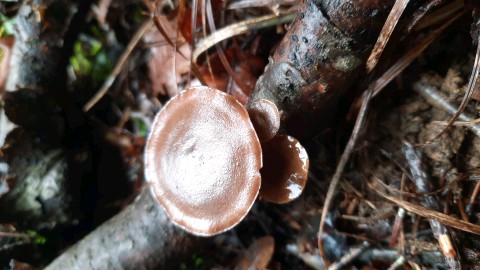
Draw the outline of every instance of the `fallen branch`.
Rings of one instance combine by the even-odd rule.
[[[162,269],[171,269],[179,264],[180,259],[197,245],[208,239],[195,237],[176,227],[169,220],[165,212],[151,195],[148,189],[144,189],[134,202],[114,217],[99,227],[75,245],[71,247],[44,269],[50,270],[57,269]]]

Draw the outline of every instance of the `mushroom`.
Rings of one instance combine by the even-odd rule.
[[[263,200],[280,204],[289,202],[299,197],[305,186],[308,176],[309,159],[306,151],[302,145],[293,137],[285,135],[277,135],[271,140],[262,144],[264,167],[261,169],[262,181],[259,197]]]
[[[257,197],[261,185],[260,170],[262,163],[262,152],[260,143],[245,108],[231,96],[217,90],[206,87],[198,87],[185,90],[169,101],[157,115],[153,123],[151,133],[146,144],[145,157],[145,175],[154,196],[166,211],[173,223],[193,234],[201,236],[209,236],[223,232],[231,228],[241,221],[249,211]]]
[[[277,106],[272,102],[268,100],[264,99],[259,99],[250,104],[247,109],[248,112],[253,125],[261,142],[267,141],[271,139],[276,135],[279,130],[280,124],[280,115]]]

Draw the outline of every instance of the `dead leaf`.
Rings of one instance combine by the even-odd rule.
[[[200,72],[208,86],[214,88],[224,91],[232,95],[243,104],[247,103],[250,93],[254,90],[257,79],[263,71],[266,64],[260,57],[244,52],[236,46],[234,46],[225,50],[224,52],[237,78],[241,80],[246,87],[245,91],[242,90],[224,68],[217,53],[211,54],[209,58],[213,75],[210,72],[206,63],[201,65]]]
[[[144,42],[151,45],[151,56],[148,62],[148,73],[152,86],[152,92],[153,96],[164,95],[171,97],[176,95],[178,91],[177,85],[183,82],[182,76],[183,78],[189,72],[190,66],[190,60],[191,51],[189,46],[186,42],[178,46],[178,51],[175,50],[167,41],[156,28],[153,28],[144,35]],[[179,44],[179,40],[177,38],[177,26],[176,19],[170,20],[163,16],[158,16],[162,26],[169,35],[170,39],[178,44]],[[186,58],[185,58],[177,52],[180,51]]]
[[[275,244],[274,238],[270,236],[266,236],[257,240],[250,246],[246,252],[242,254],[237,264],[236,265],[235,270],[251,270],[255,269],[262,270],[266,269],[272,257],[274,250]]]

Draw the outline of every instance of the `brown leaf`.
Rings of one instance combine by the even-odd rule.
[[[232,95],[243,104],[247,103],[250,93],[254,90],[257,79],[262,73],[266,63],[260,57],[244,52],[237,47],[232,47],[225,50],[224,52],[237,78],[242,81],[247,88],[244,92],[230,76],[223,66],[217,53],[211,54],[209,59],[213,75],[210,72],[206,63],[200,68],[200,72],[208,86],[214,88],[224,91]]]
[[[185,43],[178,45],[178,49],[187,59],[180,55],[167,41],[155,27],[145,34],[144,41],[148,44],[152,44],[151,51],[151,56],[148,62],[148,73],[152,86],[152,96],[167,95],[171,97],[177,94],[177,84],[181,82],[183,76],[189,73],[190,65],[189,57],[191,53],[189,45]],[[170,34],[169,38],[178,44],[179,44],[179,40],[177,38],[176,20],[169,20],[165,17],[159,16],[159,18],[165,31]]]
[[[237,270],[242,270],[257,269],[259,270],[266,269],[272,257],[274,251],[275,243],[274,238],[270,236],[266,236],[256,240],[240,258],[235,268]]]

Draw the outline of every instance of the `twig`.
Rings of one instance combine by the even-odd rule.
[[[270,7],[276,5],[291,5],[296,4],[300,2],[299,0],[240,0],[238,1],[233,1],[229,3],[228,4],[226,8],[228,10],[257,7]]]
[[[366,68],[367,72],[371,72],[377,64],[393,31],[410,0],[399,0],[395,2],[392,11],[389,15],[382,29],[378,39],[367,61]]]
[[[412,180],[418,192],[422,194],[430,192],[433,188],[426,171],[422,160],[422,156],[419,150],[414,148],[411,144],[404,142],[404,145],[402,149],[412,177]],[[434,219],[430,219],[429,222],[435,237],[438,241],[444,255],[447,263],[451,269],[461,269],[460,260],[452,244],[449,230],[441,223]],[[439,205],[436,198],[430,195],[430,196],[422,196],[422,205],[427,208],[435,210],[439,210]]]
[[[389,245],[390,248],[394,247],[397,243],[398,238],[400,233],[403,226],[403,221],[405,213],[405,209],[404,209],[400,207],[397,212],[392,230],[391,239]],[[400,190],[401,191],[403,192],[405,184],[406,174],[407,173],[402,174]],[[400,194],[400,199],[404,200],[403,199],[403,194]]]
[[[419,81],[413,84],[413,90],[425,98],[428,103],[451,114],[455,114],[458,109],[447,101],[445,99],[441,94],[436,91],[434,87],[423,82]],[[475,118],[465,113],[461,113],[458,118],[463,121],[471,122],[475,120]],[[467,127],[469,127],[476,135],[480,137],[480,126],[476,125],[471,125]]]
[[[322,235],[326,218],[327,215],[338,185],[340,181],[341,176],[358,139],[361,129],[363,126],[365,121],[368,108],[373,93],[373,89],[369,88],[364,94],[363,102],[356,120],[354,128],[347,144],[338,164],[334,175],[333,176],[328,189],[323,208],[318,232],[317,236],[318,238],[318,246],[326,267],[329,270],[323,248],[322,240],[320,236]]]
[[[29,235],[24,233],[8,232],[1,232],[0,230],[0,238],[3,237],[20,238],[24,238],[29,239],[33,238],[33,237]]]
[[[450,216],[437,211],[431,210],[425,207],[406,201],[398,199],[392,196],[388,195],[381,191],[375,188],[374,184],[369,184],[379,195],[388,200],[394,203],[408,211],[420,216],[430,219],[437,220],[444,225],[452,227],[457,229],[463,231],[475,234],[480,236],[480,225],[473,224]]]
[[[341,176],[358,139],[360,131],[364,124],[369,104],[373,96],[375,83],[368,87],[363,96],[362,104],[356,120],[354,128],[336,169],[335,173],[333,176],[328,189],[320,221],[318,233],[318,246],[327,270],[329,269],[323,247],[321,236],[323,232],[325,221],[335,194]],[[372,52],[371,55],[375,55],[374,58],[378,58],[373,63],[367,64],[370,68],[374,68],[386,45],[396,24],[396,22],[391,21],[396,19],[398,21],[399,17],[395,13],[402,13],[404,7],[402,8],[403,4],[400,4],[405,0],[397,0],[389,15],[388,21],[384,25],[375,45],[376,51]],[[387,24],[393,24],[393,26],[387,26]]]
[[[470,197],[468,205],[466,207],[466,211],[468,215],[472,215],[473,209],[473,205],[475,202],[475,200],[480,190],[480,180],[478,180]]]
[[[391,248],[395,246],[397,242],[401,228],[403,225],[403,220],[405,213],[405,209],[404,209],[400,207],[397,212],[392,230],[391,239],[389,245]]]
[[[409,26],[409,31],[413,26],[415,31],[420,31],[427,28],[434,26],[447,18],[452,17],[456,13],[461,12],[464,8],[464,3],[462,0],[459,0],[446,4],[443,6],[432,12],[426,17],[417,24],[419,25],[411,24]],[[436,6],[446,0],[436,0],[431,2],[431,5],[426,6],[424,10],[428,10]]]
[[[360,247],[354,248],[352,249],[346,254],[337,262],[333,264],[328,268],[331,270],[339,270],[343,269],[368,248],[370,247],[370,243],[366,241],[364,241],[361,245]]]
[[[142,24],[135,34],[132,38],[127,47],[123,53],[112,71],[101,87],[95,95],[84,105],[83,110],[85,112],[89,111],[107,92],[111,86],[122,69],[124,65],[131,53],[145,33],[153,24],[153,20],[149,19],[142,23]]]
[[[224,40],[237,35],[243,34],[251,30],[256,30],[292,21],[296,16],[296,12],[292,12],[279,16],[275,15],[268,15],[260,17],[247,20],[227,26],[214,32],[210,36],[206,37],[198,42],[196,47],[192,54],[193,63],[196,63],[197,58],[204,52],[216,44]]]
[[[454,126],[468,126],[466,127],[473,125],[480,124],[480,118],[478,118],[471,121],[457,121],[452,124]],[[444,125],[446,125],[449,123],[446,121],[433,121],[432,123]]]
[[[427,141],[426,144],[430,144],[430,143],[439,138],[446,133],[456,120],[458,119],[465,109],[475,90],[475,89],[479,83],[480,71],[480,35],[477,41],[477,48],[475,61],[473,70],[468,84],[467,89],[461,103],[450,120],[445,128],[439,133],[432,138]]]
[[[206,244],[207,238],[200,238],[191,236],[171,223],[166,213],[151,194],[149,188],[144,188],[137,199],[115,216],[96,229],[53,261],[44,269],[53,270],[70,269],[74,270],[93,269],[172,269],[182,261],[184,256],[201,243]]]
[[[299,248],[297,244],[287,244],[286,247],[286,251],[291,254],[298,257],[299,258],[307,265],[313,269],[318,270],[325,270],[324,264],[323,264],[321,256],[316,252],[305,252],[300,248]]]
[[[406,259],[402,256],[400,256],[397,260],[392,263],[387,270],[394,270],[398,268],[403,265],[403,264],[405,260]]]
[[[443,24],[435,30],[426,36],[417,43],[409,50],[397,61],[379,78],[374,82],[374,97],[389,83],[407,67],[419,56],[423,53],[426,48],[450,25],[464,14],[464,11],[458,13]]]
[[[243,91],[239,91],[240,100],[244,101],[248,100],[248,96],[244,93],[250,92],[247,85],[236,75],[231,66],[220,44],[216,42],[215,46],[218,55],[223,66],[229,75],[240,88]],[[207,20],[211,31],[215,33],[216,32],[216,28],[213,16],[213,12],[212,7],[211,0],[204,0],[207,2],[206,9]],[[194,62],[193,58],[191,62]]]

